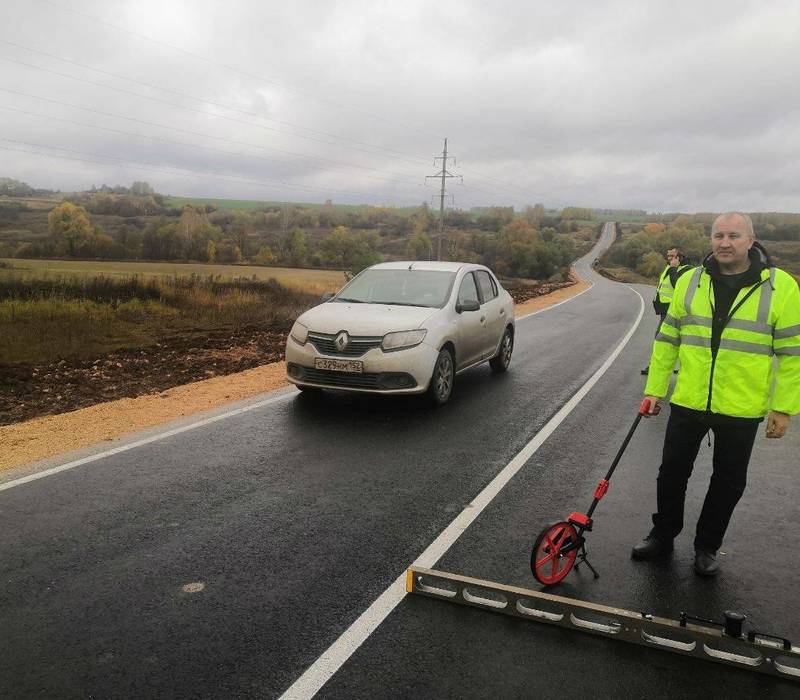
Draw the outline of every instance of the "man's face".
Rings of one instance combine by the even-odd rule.
[[[712,253],[722,268],[738,268],[745,267],[749,251],[753,244],[754,239],[747,231],[746,223],[741,217],[734,216],[723,219],[717,219],[712,226],[711,241]]]
[[[678,253],[677,249],[670,249],[666,251],[666,258],[668,263],[671,264],[676,261],[679,261]]]

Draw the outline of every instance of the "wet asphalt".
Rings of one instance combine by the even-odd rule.
[[[436,410],[417,398],[390,398],[328,393],[318,400],[291,392],[283,401],[0,492],[0,697],[277,697],[293,683],[470,502],[602,364],[637,319],[645,295],[645,318],[625,349],[595,387],[436,565],[437,569],[538,589],[528,567],[532,541],[545,524],[588,506],[597,480],[603,475],[637,412],[655,320],[648,303],[652,289],[621,285],[593,276],[595,286],[575,300],[518,322],[512,369],[497,377],[484,366],[459,375],[452,402]],[[420,597],[407,597],[320,691],[320,697],[597,697],[798,696],[798,684]],[[736,607],[760,630],[800,638],[800,610],[795,602],[800,556],[794,543],[800,530],[800,509],[794,491],[800,428],[781,441],[756,440],[748,488],[723,544],[722,573],[716,580],[699,579],[692,571],[692,534],[710,473],[710,450],[704,445],[688,492],[686,525],[671,560],[655,563],[632,562],[629,547],[648,531],[666,415],[642,422],[596,515],[588,550],[601,579],[573,572],[557,589],[558,594],[674,617],[682,610],[709,618]],[[185,592],[186,584],[203,584],[200,592]]]

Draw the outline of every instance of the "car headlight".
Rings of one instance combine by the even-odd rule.
[[[306,343],[308,335],[308,328],[299,322],[295,322],[290,332],[291,337],[298,343],[302,345]]]
[[[389,333],[384,336],[381,346],[383,350],[387,351],[403,349],[415,346],[422,342],[427,332],[425,329],[412,330]]]

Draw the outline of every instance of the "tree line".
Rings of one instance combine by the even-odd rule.
[[[249,211],[220,210],[209,204],[186,204],[178,209],[145,182],[136,182],[130,187],[104,185],[68,196],[47,213],[47,236],[14,244],[0,243],[0,257],[59,258],[235,263],[340,269],[356,272],[383,259],[435,260],[440,219],[427,204],[405,209],[376,207],[342,208],[328,201],[322,206],[268,205]],[[504,276],[541,279],[566,272],[577,251],[569,235],[581,229],[579,222],[548,213],[541,203],[517,213],[512,207],[491,207],[470,211],[446,211],[443,252],[445,259],[484,263]],[[0,217],[9,220],[27,208],[24,202],[8,202],[9,211]],[[591,211],[573,207],[567,211],[571,216],[589,218]]]

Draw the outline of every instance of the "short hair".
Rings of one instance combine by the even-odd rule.
[[[667,256],[671,250],[675,250],[677,259],[680,263],[684,263],[686,261],[687,257],[684,251],[680,247],[676,246],[671,246],[666,249]]]
[[[752,238],[755,238],[754,228],[751,217],[747,214],[736,211],[731,211],[723,213],[716,217],[716,218],[712,224],[712,232],[714,227],[713,224],[720,219],[729,219],[735,216],[741,217],[745,223],[746,231]]]

